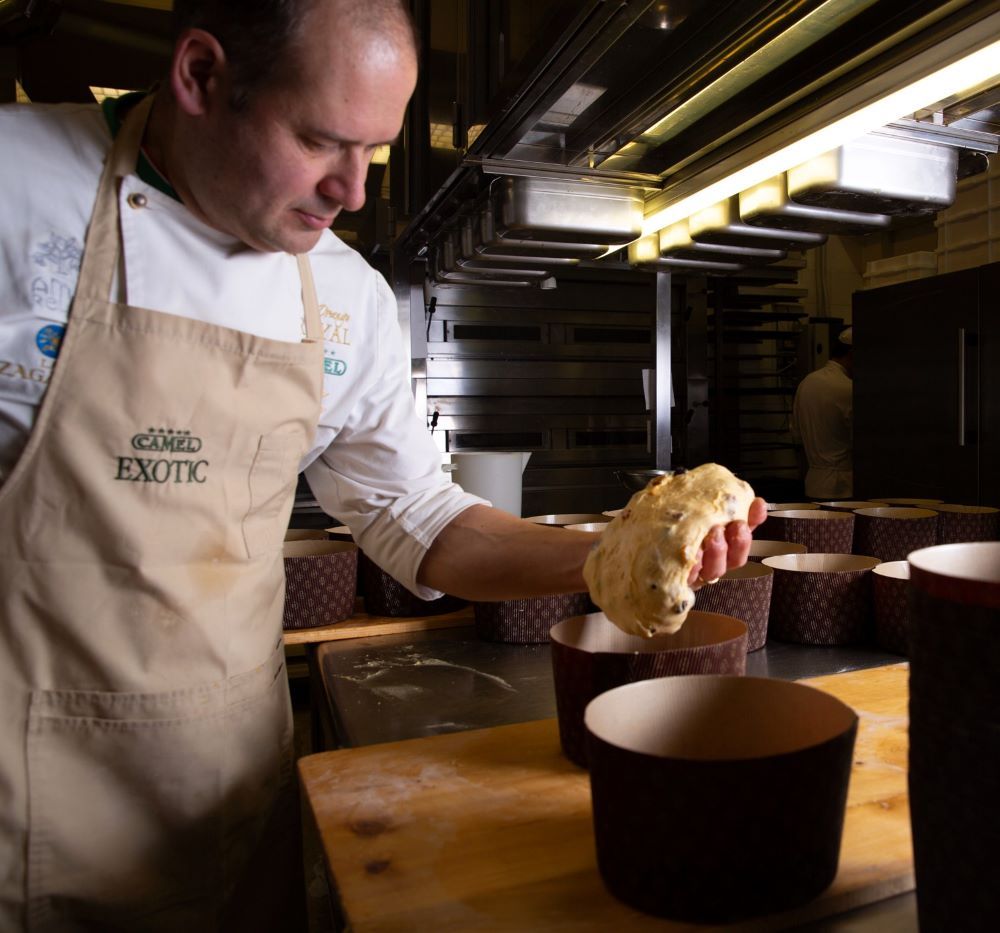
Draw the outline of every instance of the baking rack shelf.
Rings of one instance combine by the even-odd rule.
[[[808,316],[797,301],[807,293],[790,277],[779,283],[746,281],[739,277],[709,280],[706,321],[710,377],[708,393],[712,447],[719,460],[742,474],[777,478],[785,484],[798,473],[789,423],[799,351]]]

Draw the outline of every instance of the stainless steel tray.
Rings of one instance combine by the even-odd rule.
[[[747,225],[781,229],[790,229],[828,234],[864,234],[888,228],[892,219],[888,214],[840,210],[801,204],[791,200],[788,195],[787,176],[783,173],[738,194],[740,217]]]
[[[793,200],[804,204],[843,210],[865,211],[894,215],[917,215],[935,212],[949,206],[955,198],[958,157],[956,148],[870,133],[787,171],[788,196]]]
[[[659,248],[659,236],[654,233],[628,244],[628,263],[636,268],[652,271],[690,272],[704,274],[722,274],[739,271],[747,267],[745,263],[730,262],[704,259],[690,259],[686,260],[661,256]]]
[[[827,238],[825,234],[798,230],[755,227],[743,222],[740,215],[738,194],[694,214],[688,220],[688,226],[691,237],[695,242],[728,246],[757,247],[788,250],[802,250],[817,247],[823,244]]]
[[[544,178],[520,177],[505,177],[495,181],[492,186],[496,201],[496,231],[499,236],[553,242],[603,243],[612,246],[624,245],[640,236],[643,217],[643,197],[640,189]]]
[[[485,204],[479,217],[479,226],[478,239],[475,248],[478,253],[485,256],[494,255],[508,257],[532,256],[575,261],[586,259],[595,259],[607,252],[609,245],[600,243],[568,242],[551,242],[540,240],[530,240],[498,235],[496,228],[494,211],[491,204]]]
[[[501,275],[490,275],[458,270],[446,267],[443,261],[443,244],[439,243],[430,253],[428,261],[428,276],[430,280],[440,285],[456,284],[467,285],[494,285],[514,287],[554,287],[554,279],[518,278]]]
[[[482,260],[468,259],[463,256],[460,248],[459,235],[453,232],[444,236],[441,240],[439,246],[440,267],[443,272],[472,273],[478,275],[484,271],[491,276],[529,280],[540,280],[550,275],[546,268],[524,263],[518,266],[495,262],[487,269],[483,271]]]
[[[756,247],[730,246],[697,242],[691,236],[687,220],[665,227],[659,234],[659,245],[660,257],[665,258],[743,263],[745,265],[763,265],[783,259],[787,254],[785,250]]]
[[[520,267],[537,268],[562,268],[577,265],[580,259],[560,254],[556,256],[541,255],[536,251],[528,251],[521,253],[496,247],[485,249],[481,238],[482,224],[479,217],[468,217],[463,220],[459,231],[460,253],[463,265],[469,268],[488,268],[491,264],[501,266],[515,264]]]

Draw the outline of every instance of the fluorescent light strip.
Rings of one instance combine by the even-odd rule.
[[[784,171],[831,150],[846,142],[990,78],[1000,75],[1000,41],[997,41],[931,74],[872,103],[674,203],[657,210],[643,220],[643,236],[655,232]]]
[[[770,70],[775,69],[870,6],[875,0],[828,0],[779,35],[754,52],[719,78],[685,101],[640,135],[640,140],[660,144],[676,135],[725,100],[734,96]]]

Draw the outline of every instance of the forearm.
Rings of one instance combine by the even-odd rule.
[[[421,584],[467,599],[490,601],[589,590],[581,572],[588,553],[599,538],[599,534],[552,527],[525,521],[500,510],[477,505],[462,512],[440,532],[421,563],[417,578]],[[747,561],[752,531],[766,519],[766,503],[758,497],[749,509],[748,522],[736,521],[712,529],[704,541],[689,581],[695,588],[697,579],[712,580]]]
[[[499,600],[571,592],[585,592],[587,588],[582,575],[583,564],[589,551],[599,538],[597,533],[581,532],[527,522],[502,511],[484,506],[473,506],[457,516],[437,537],[421,563],[418,579],[420,583],[466,599],[483,600]]]

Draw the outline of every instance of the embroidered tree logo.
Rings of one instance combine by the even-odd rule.
[[[44,267],[50,267],[59,275],[71,275],[78,270],[82,256],[82,247],[75,239],[52,234],[47,242],[43,243],[31,258],[38,265]]]

